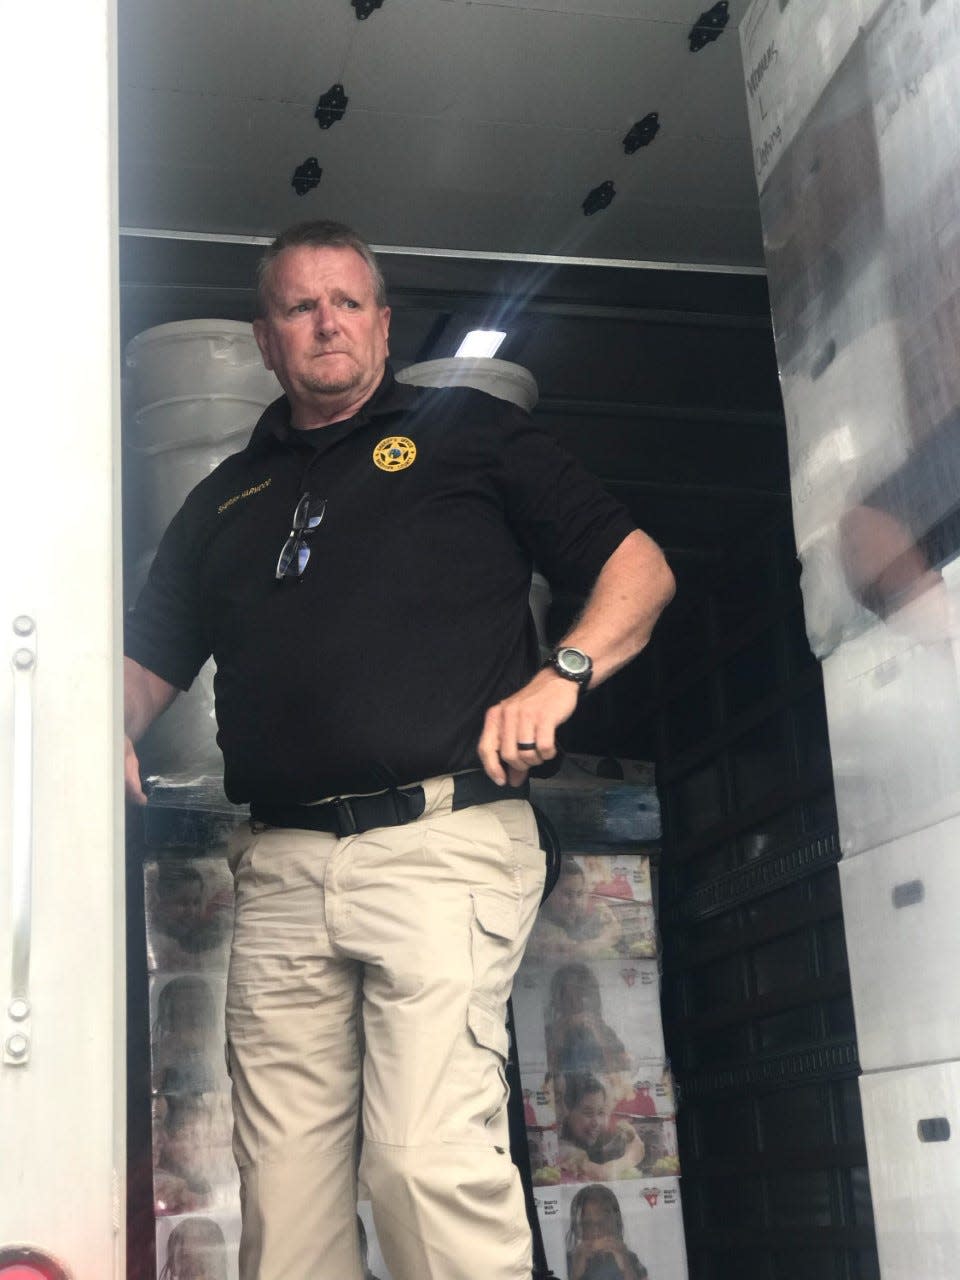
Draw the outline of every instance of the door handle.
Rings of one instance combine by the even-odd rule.
[[[30,1006],[29,989],[32,917],[34,769],[34,675],[37,663],[37,628],[34,619],[24,613],[14,618],[12,628],[14,638],[11,659],[14,687],[13,707],[11,884],[11,983],[2,1056],[3,1065],[22,1066],[30,1060]]]

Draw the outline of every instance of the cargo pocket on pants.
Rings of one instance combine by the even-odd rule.
[[[506,1002],[512,977],[516,941],[519,931],[520,896],[477,888],[472,890],[473,910],[472,943],[473,985],[467,1017],[469,1031],[477,1046],[494,1055],[495,1085],[492,1072],[483,1071],[483,1099],[491,1101],[482,1119],[488,1127],[505,1109],[509,1091],[505,1070],[509,1045],[506,1024]]]

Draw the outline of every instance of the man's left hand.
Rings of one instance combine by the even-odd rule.
[[[498,785],[520,786],[524,781],[530,769],[556,756],[555,729],[572,715],[578,700],[578,686],[548,668],[538,672],[528,684],[487,711],[477,751],[485,772]]]

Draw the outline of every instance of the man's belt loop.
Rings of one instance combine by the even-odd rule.
[[[329,802],[329,807],[335,823],[336,834],[341,838],[357,834],[359,830],[358,824],[349,798],[338,797]]]
[[[419,786],[413,788],[405,789],[391,788],[388,793],[393,802],[397,825],[402,825],[415,820],[422,816],[426,807],[426,797],[423,787]]]

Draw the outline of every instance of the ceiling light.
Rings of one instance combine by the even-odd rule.
[[[455,357],[493,357],[507,336],[505,331],[481,330],[473,330],[468,332],[455,353]]]

